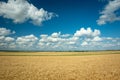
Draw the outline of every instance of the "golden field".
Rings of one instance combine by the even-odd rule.
[[[120,51],[102,51],[100,52],[0,52],[0,80],[120,80]]]

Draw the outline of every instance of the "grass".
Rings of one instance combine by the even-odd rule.
[[[120,80],[120,51],[102,51],[100,52],[0,52],[0,80]]]

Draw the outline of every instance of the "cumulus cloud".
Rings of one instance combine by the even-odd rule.
[[[107,4],[102,12],[100,12],[101,15],[97,21],[98,26],[99,25],[103,25],[107,23],[108,22],[120,21],[120,15],[119,15],[115,12],[120,9],[120,0],[112,0],[111,2],[110,0],[108,4]]]
[[[0,36],[0,48],[7,49],[11,48],[15,48],[15,42],[14,44],[15,40],[15,39],[11,37],[6,37]]]
[[[5,30],[9,30],[9,33],[0,35],[0,48],[1,50],[5,49],[10,50],[10,49],[29,50],[58,50],[58,51],[63,50],[61,51],[68,50],[98,50],[102,49],[100,50],[107,49],[120,49],[119,46],[120,48],[120,38],[104,37],[99,36],[101,35],[101,34],[100,30],[95,29],[93,30],[90,28],[84,29],[86,28],[82,28],[74,32],[76,33],[72,34],[63,34],[60,32],[54,32],[50,35],[45,34],[41,34],[40,37],[36,37],[36,36],[32,34],[30,35],[22,36],[14,38],[15,37],[10,37],[10,35],[12,32],[11,30],[4,28]]]
[[[8,29],[4,28],[0,28],[0,49],[13,48],[14,47],[15,49],[14,41],[15,43],[15,39],[11,37],[9,37],[10,35],[15,33],[15,31],[12,31]]]
[[[96,29],[94,30],[93,30],[90,28],[84,29],[86,28],[81,28],[81,29],[76,31],[74,34],[75,35],[65,34],[61,34],[61,32],[56,33],[58,32],[53,33],[50,35],[43,35],[39,36],[41,37],[39,41],[39,46],[42,48],[46,48],[48,47],[52,49],[59,49],[57,48],[66,49],[74,49],[78,48],[77,49],[83,46],[89,45],[89,42],[97,42],[102,41],[102,38],[100,36],[100,31]]]
[[[40,48],[45,49],[48,47],[50,48],[48,49],[55,49],[53,50],[57,49],[57,50],[61,49],[61,50],[71,47],[69,45],[74,45],[78,38],[76,38],[72,36],[71,37],[69,33],[69,35],[67,34],[61,34],[61,32],[55,32],[50,35],[42,35],[41,34],[40,39],[38,44]],[[73,46],[73,47],[74,47],[75,46]]]
[[[15,40],[14,38],[10,37],[0,36],[0,42],[11,42]]]
[[[16,39],[16,43],[18,46],[18,47],[22,48],[20,47],[25,48],[27,47],[28,49],[29,47],[33,47],[33,46],[36,42],[38,39],[37,37],[36,37],[32,34],[30,35],[19,37]]]
[[[91,40],[94,41],[103,41],[101,40],[103,39],[98,36],[95,37]]]
[[[56,33],[52,33],[51,37],[52,37],[56,38],[60,36],[61,32],[58,33],[54,32]]]
[[[41,35],[38,43],[39,48],[45,50],[98,50],[102,49],[100,50],[109,49],[119,49],[120,43],[119,44],[120,38],[103,37],[100,36],[101,34],[100,30],[94,29],[96,30],[92,30],[91,28],[84,29],[86,28],[81,28],[81,29],[76,31],[73,35],[71,34],[61,34],[61,32],[55,32],[50,35]]]
[[[79,37],[83,36],[92,37],[99,36],[100,35],[100,31],[95,29],[96,30],[92,31],[91,28],[86,28],[88,29],[81,28],[79,31],[78,29],[74,35],[75,36]]]
[[[14,38],[10,37],[5,37],[4,41],[9,42],[11,42],[15,40]]]
[[[85,41],[80,45],[83,46],[87,46],[89,44]]]
[[[12,34],[16,33],[14,32],[16,31],[12,31],[8,29],[4,28],[0,28],[0,36],[6,36]]]
[[[0,2],[0,16],[4,16],[3,17],[8,19],[12,19],[14,23],[22,23],[28,20],[31,20],[32,23],[36,25],[41,25],[43,21],[50,20],[52,17],[57,16],[55,13],[49,12],[43,9],[44,8],[39,9],[32,4],[30,3],[26,0],[8,0],[7,4],[6,2]]]

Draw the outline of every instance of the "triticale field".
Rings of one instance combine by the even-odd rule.
[[[101,52],[0,52],[0,80],[120,80],[120,51],[103,51]]]

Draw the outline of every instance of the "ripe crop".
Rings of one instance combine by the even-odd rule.
[[[31,53],[27,52],[12,52],[14,53],[6,52],[0,52],[0,80],[120,80],[120,56],[119,51],[112,51],[114,52],[113,54],[111,50],[110,52],[105,51],[107,52],[45,52],[29,52]],[[17,54],[20,54],[22,55],[19,55],[17,57]],[[14,54],[15,56],[14,56],[10,54]],[[88,54],[92,54],[93,55],[88,55]],[[23,56],[22,54],[24,54]],[[26,55],[25,57],[25,53]],[[118,54],[115,54],[116,53]],[[4,54],[6,55],[3,55]]]

